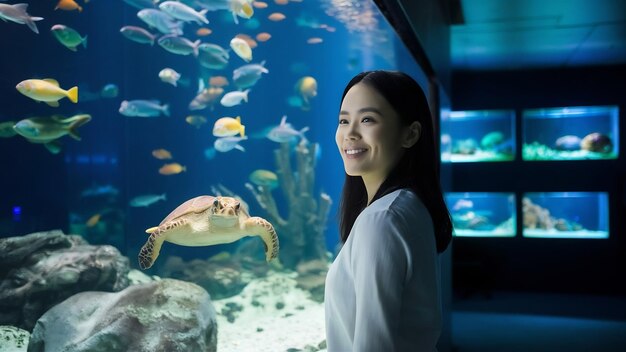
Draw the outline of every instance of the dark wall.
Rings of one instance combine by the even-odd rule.
[[[449,94],[451,88],[450,79],[450,22],[451,0],[374,0],[383,14],[394,28],[417,62],[431,80],[442,86],[445,92]]]
[[[522,162],[519,149],[515,162],[476,164],[453,164],[453,191],[515,192],[518,200],[518,235],[522,231],[521,196],[523,192],[562,191],[601,191],[609,193],[610,220],[609,240],[538,239],[517,237],[508,239],[482,238],[455,238],[454,259],[454,289],[461,293],[499,289],[561,292],[570,293],[626,294],[626,239],[626,168],[624,142],[621,138],[619,160]],[[594,68],[559,70],[542,70],[507,72],[455,72],[452,77],[452,110],[515,109],[519,118],[523,109],[532,108],[598,105],[617,105],[620,109],[620,135],[625,135],[626,109],[626,65]],[[521,119],[517,118],[517,139],[521,141]]]

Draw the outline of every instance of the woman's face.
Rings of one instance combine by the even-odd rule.
[[[396,113],[385,98],[374,89],[359,82],[348,91],[341,106],[338,126],[336,132],[336,142],[344,163],[345,172],[351,176],[362,176],[365,182],[383,182],[404,152],[401,142],[400,120]]]

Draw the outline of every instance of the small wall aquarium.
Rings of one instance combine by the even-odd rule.
[[[523,214],[523,236],[541,238],[565,238],[606,239],[609,235],[609,221],[608,194],[604,192],[554,192],[550,193],[526,193],[522,200]]]
[[[468,193],[446,193],[445,198],[453,221],[454,229],[454,235],[458,237],[514,237],[516,233],[516,222],[515,197],[513,193],[486,193],[470,192]]]
[[[618,157],[619,136],[618,131],[619,111],[617,106],[600,106],[596,107],[571,107],[525,110],[523,114],[523,127],[524,135],[522,156],[524,160],[573,160],[596,159],[614,159]]]
[[[515,153],[515,112],[511,110],[485,110],[483,111],[453,111],[448,114],[442,114],[441,129],[441,154],[443,162],[479,162],[510,161],[514,159]]]

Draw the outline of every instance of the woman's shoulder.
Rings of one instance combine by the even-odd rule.
[[[380,198],[364,209],[358,217],[364,220],[383,220],[396,221],[400,220],[409,221],[413,221],[418,220],[424,216],[428,216],[428,212],[418,196],[411,190],[407,188],[403,188],[394,191]]]

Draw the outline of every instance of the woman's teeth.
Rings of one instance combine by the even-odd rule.
[[[367,151],[365,150],[367,149],[355,149],[351,150],[346,150],[346,152],[348,155],[352,155],[357,154],[363,152]]]

